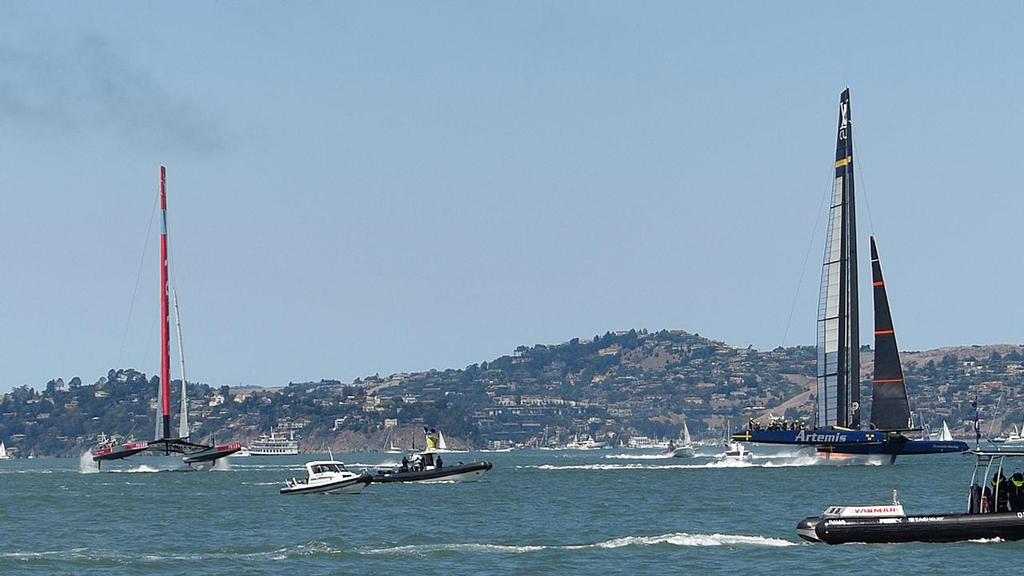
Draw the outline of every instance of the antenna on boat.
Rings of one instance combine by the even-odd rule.
[[[328,447],[329,457],[329,459],[333,461],[334,460],[332,451],[330,447]]]
[[[974,429],[976,437],[976,449],[979,448],[981,435],[980,428],[979,419],[980,417],[978,403],[976,397],[971,403],[971,404],[975,411],[974,424]]]

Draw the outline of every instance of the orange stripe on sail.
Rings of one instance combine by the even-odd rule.
[[[905,380],[902,378],[898,378],[896,379],[878,379],[874,380],[875,385],[876,384],[900,383],[901,383]]]
[[[872,283],[873,286],[876,287],[880,286],[884,286],[884,281],[877,281]]]
[[[875,335],[892,335],[894,334],[894,330],[890,329],[891,330],[879,330],[875,331]]]

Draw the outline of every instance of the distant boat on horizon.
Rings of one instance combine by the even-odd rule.
[[[387,433],[382,451],[385,453],[403,453],[402,449],[394,444],[393,435],[393,428],[389,427]]]
[[[295,455],[299,455],[299,443],[294,437],[294,430],[289,431],[289,436],[286,438],[282,433],[277,432],[271,427],[270,435],[264,434],[250,444],[248,448],[251,456],[266,456]]]
[[[686,423],[684,420],[682,445],[674,447],[670,446],[670,451],[673,457],[679,458],[692,457],[695,455],[695,448]]]

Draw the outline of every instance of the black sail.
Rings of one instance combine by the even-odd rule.
[[[884,430],[906,430],[910,428],[910,412],[906,388],[883,277],[874,238],[870,239],[874,304],[875,343],[874,381],[871,416],[871,424],[873,428]]]
[[[859,328],[856,221],[853,170],[853,150],[850,94],[848,89],[841,93],[835,162],[835,175],[822,272],[817,329],[817,425],[858,428],[860,424],[860,395]]]

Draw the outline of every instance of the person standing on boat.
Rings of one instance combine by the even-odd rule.
[[[442,468],[443,462],[442,464],[442,459],[440,455],[438,455],[436,459],[436,463],[435,466],[438,470]]]
[[[1003,474],[1001,470],[994,475],[991,483],[993,487],[992,491],[995,498],[995,507],[991,510],[994,512],[1005,512],[1009,511],[1008,502],[1010,493],[1009,488],[1009,483]]]
[[[1008,500],[1010,511],[1016,512],[1020,512],[1024,511],[1024,473],[1017,471],[1010,478],[1008,489]]]

